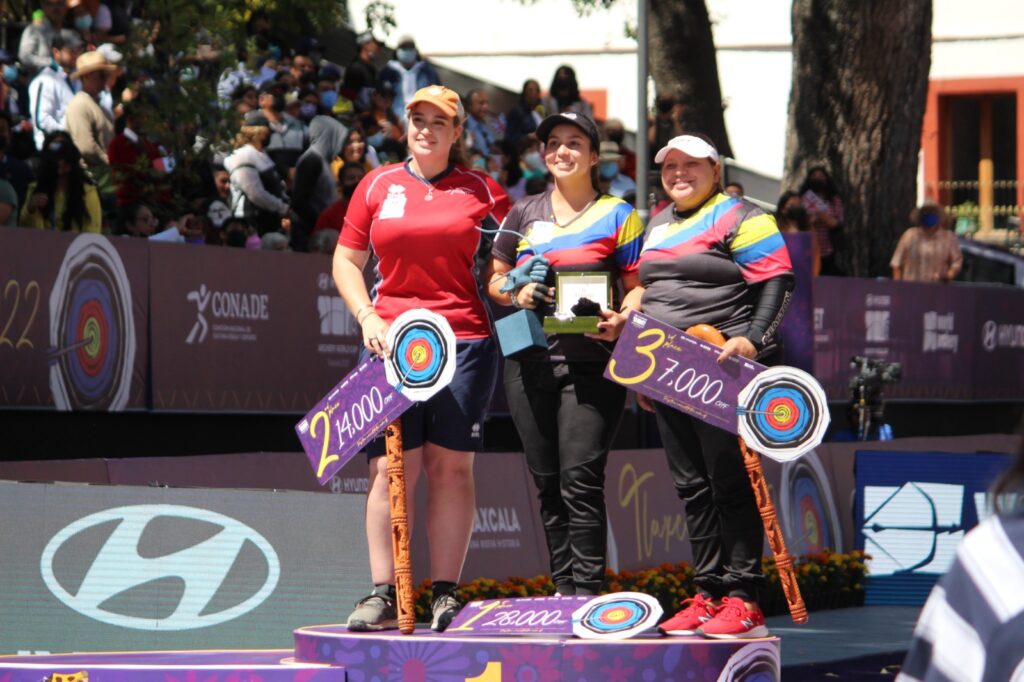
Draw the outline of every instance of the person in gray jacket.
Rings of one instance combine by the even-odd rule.
[[[313,118],[310,124],[310,146],[297,161],[292,203],[297,219],[292,223],[291,238],[291,248],[297,251],[306,251],[309,237],[320,213],[336,199],[336,179],[330,165],[341,152],[348,130],[345,126],[330,116],[320,115]]]

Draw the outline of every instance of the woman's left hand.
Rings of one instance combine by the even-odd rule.
[[[586,333],[585,336],[589,338],[611,342],[616,340],[620,335],[624,324],[628,316],[628,312],[624,314],[611,311],[603,308],[599,313],[601,321],[597,323],[599,333]]]
[[[757,351],[752,342],[744,336],[736,336],[729,339],[722,348],[721,352],[717,358],[717,363],[722,364],[731,356],[738,355],[748,359],[754,359],[757,355]]]

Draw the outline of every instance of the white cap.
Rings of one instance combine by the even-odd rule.
[[[123,59],[123,56],[112,43],[105,43],[97,47],[96,51],[102,54],[108,62],[115,64],[119,62]]]
[[[701,158],[709,158],[715,163],[719,162],[720,158],[718,153],[714,146],[699,137],[691,135],[681,135],[671,139],[663,148],[658,151],[655,157],[655,163],[659,164],[663,162],[670,150],[674,149],[682,152],[692,157]]]

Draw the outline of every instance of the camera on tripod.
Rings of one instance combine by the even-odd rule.
[[[894,384],[899,382],[901,378],[901,367],[899,363],[881,361],[861,356],[854,356],[850,362],[851,368],[858,370],[850,379],[849,386],[854,398],[860,399],[862,391],[868,395],[880,396],[883,384]]]
[[[851,366],[856,372],[850,379],[849,384],[851,400],[848,406],[848,417],[857,434],[857,440],[876,440],[885,439],[880,430],[885,427],[882,420],[883,411],[882,390],[884,385],[898,383],[901,378],[901,367],[899,363],[881,361],[860,356],[851,357]]]

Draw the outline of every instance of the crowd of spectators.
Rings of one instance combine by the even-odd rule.
[[[43,0],[22,33],[16,56],[0,49],[0,224],[41,229],[91,232],[238,247],[332,252],[349,202],[360,179],[373,168],[405,159],[405,102],[421,87],[442,82],[437,70],[419,52],[412,37],[399,38],[391,59],[384,59],[382,45],[370,31],[356,36],[357,57],[346,65],[329,62],[319,41],[307,37],[291,49],[273,34],[268,16],[256,9],[247,22],[249,39],[231,68],[212,75],[220,109],[232,117],[233,140],[210,149],[203,166],[181,183],[184,149],[175,148],[173,136],[161,136],[139,75],[132,72],[135,56],[153,48],[130,37],[144,25],[118,0]],[[462,94],[467,113],[463,143],[466,164],[501,185],[513,202],[548,189],[550,180],[534,130],[546,114],[571,111],[592,115],[592,105],[581,96],[574,70],[566,64],[557,69],[545,94],[538,80],[526,80],[517,103],[507,111],[494,110],[489,89],[478,88]],[[636,156],[623,145],[624,130],[620,121],[604,121],[599,177],[605,192],[634,201]],[[199,127],[192,140],[199,145],[206,133]]]
[[[123,0],[42,0],[20,38],[16,55],[0,49],[0,225],[83,231],[230,246],[332,252],[349,199],[362,176],[379,165],[405,160],[405,102],[421,87],[442,82],[438,71],[420,54],[412,37],[399,38],[390,60],[372,32],[355,37],[356,56],[348,65],[330,63],[316,38],[304,38],[293,48],[274,35],[268,15],[255,9],[247,21],[248,38],[234,67],[210,74],[219,106],[230,118],[233,141],[210,148],[201,165],[183,178],[181,139],[162,135],[133,62],[151,53],[159,32],[132,15]],[[462,94],[467,116],[464,127],[465,163],[503,187],[512,203],[547,190],[551,183],[535,131],[543,116],[569,111],[593,116],[593,106],[583,98],[572,66],[558,67],[545,93],[539,80],[526,79],[516,102],[504,112],[492,106],[493,91],[478,87]],[[827,168],[814,167],[798,191],[785,192],[778,200],[776,218],[782,230],[812,233],[814,274],[842,275],[835,253],[843,248],[843,206]],[[941,225],[919,225],[919,215],[933,221],[934,212],[926,209],[912,215],[912,226],[892,261],[896,278],[947,281],[959,272],[961,257]],[[602,190],[635,204],[637,158],[627,145],[621,120],[602,121],[598,181]],[[683,131],[683,106],[666,93],[658,93],[647,131],[652,151]],[[190,143],[199,144],[207,132],[198,126]]]

